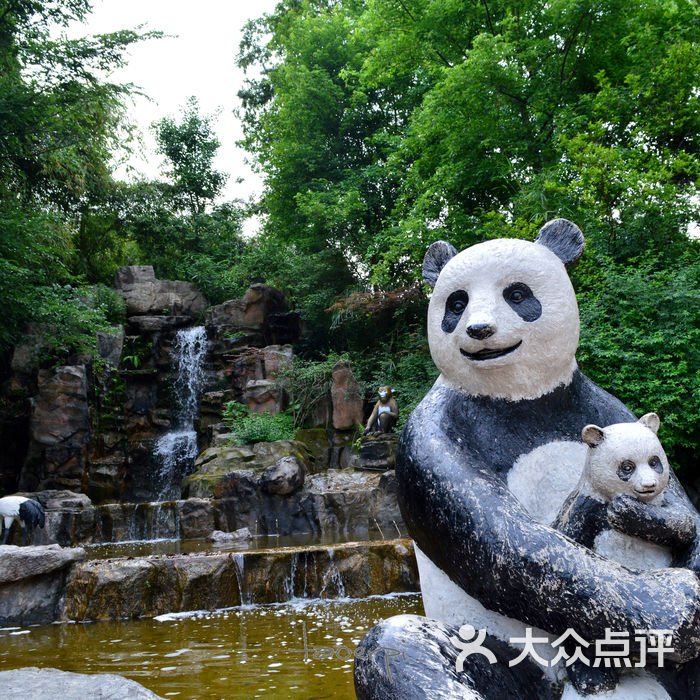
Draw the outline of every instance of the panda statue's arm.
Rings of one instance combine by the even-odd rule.
[[[420,549],[462,589],[490,609],[557,634],[574,628],[587,639],[602,639],[607,628],[632,634],[639,629],[669,629],[673,634],[675,661],[686,661],[700,654],[700,581],[688,569],[664,569],[653,571],[632,571],[598,555],[559,532],[532,519],[485,460],[449,439],[435,421],[426,429],[425,422],[410,420],[402,435],[397,456],[397,474],[401,511],[410,533]]]
[[[626,534],[635,536],[656,544],[670,547],[674,553],[674,565],[687,567],[700,574],[700,549],[698,545],[697,536],[700,531],[700,519],[675,475],[671,473],[669,483],[664,492],[662,504],[650,503],[646,504],[631,496],[618,494],[607,506],[607,519],[611,527]]]
[[[593,548],[596,537],[604,530],[607,522],[607,507],[603,501],[586,494],[577,489],[569,495],[551,526],[566,535],[575,541],[589,548]]]

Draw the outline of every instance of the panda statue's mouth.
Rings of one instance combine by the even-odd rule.
[[[460,348],[461,354],[471,360],[478,361],[490,360],[502,357],[511,353],[518,349],[522,343],[522,340],[514,345],[506,348],[498,349],[493,349],[485,348],[474,353],[470,353]]]

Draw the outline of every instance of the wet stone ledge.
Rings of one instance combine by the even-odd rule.
[[[354,542],[331,546],[285,548],[233,553],[213,553],[135,558],[121,558],[87,561],[74,566],[68,579],[61,615],[61,619],[78,621],[149,617],[166,613],[288,601],[294,598],[359,598],[396,592],[419,592],[418,574],[411,540],[405,539],[378,542]]]
[[[0,626],[18,624],[40,624],[50,622],[58,618],[60,614],[60,603],[70,569],[75,563],[85,559],[85,552],[82,548],[64,549],[57,545],[20,547],[12,545],[0,545]]]
[[[46,527],[32,532],[32,544],[58,544],[65,546],[163,539],[185,539],[206,538],[214,529],[230,533],[246,526],[255,535],[285,535],[295,533],[307,533],[358,537],[377,529],[386,534],[406,532],[398,505],[394,472],[376,473],[347,470],[333,470],[324,474],[309,474],[302,489],[285,496],[265,493],[260,486],[258,475],[243,470],[231,473],[226,497],[218,499],[192,498],[181,500],[147,503],[117,503],[94,506],[85,495],[64,491],[48,491],[24,495],[36,497],[46,507]],[[12,543],[20,545],[24,536],[16,525],[12,531]]]

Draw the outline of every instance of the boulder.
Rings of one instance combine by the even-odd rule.
[[[333,413],[333,427],[337,430],[345,430],[353,428],[363,423],[363,397],[361,388],[355,377],[349,364],[345,362],[337,362],[332,371],[332,379],[331,394]]]
[[[264,367],[265,377],[269,379],[274,379],[279,373],[291,368],[293,361],[293,350],[291,345],[270,345],[263,348]]]
[[[205,537],[214,528],[214,514],[212,505],[210,499],[193,498],[179,502],[180,521],[180,531],[179,535],[181,539],[189,539]]]
[[[182,484],[183,490],[189,497],[210,498],[228,498],[256,492],[259,484],[259,474],[285,457],[293,457],[303,465],[305,472],[310,466],[310,456],[303,444],[295,441],[277,441],[266,443],[257,443],[253,445],[227,445],[220,447],[210,447],[197,457],[193,473],[185,477]]]
[[[246,292],[243,298],[226,301],[222,304],[210,307],[207,311],[206,318],[206,327],[219,337],[238,331],[264,331],[268,315],[275,313],[283,313],[287,311],[287,305],[283,293],[272,286],[261,284],[254,284]]]
[[[264,471],[260,478],[260,486],[263,491],[271,495],[276,495],[287,496],[297,491],[302,487],[305,475],[303,462],[293,456],[289,456],[281,459]]]
[[[135,284],[147,283],[156,281],[154,269],[151,265],[134,265],[117,268],[115,272],[115,277],[114,286],[118,289],[123,289]]]
[[[208,539],[216,543],[241,542],[251,540],[252,536],[249,528],[245,527],[232,532],[225,532],[218,530],[213,530],[209,536]]]
[[[121,360],[125,335],[123,327],[120,326],[115,332],[98,331],[96,334],[96,342],[97,352],[99,356],[104,362],[113,367],[118,367]]]
[[[66,576],[73,565],[85,558],[85,552],[82,548],[63,549],[57,545],[18,547],[11,545],[1,545],[0,550],[0,625],[17,625],[44,624],[59,618],[59,604],[65,589]]]
[[[362,437],[359,451],[359,459],[356,468],[362,470],[380,471],[383,472],[394,469],[396,460],[396,452],[399,438],[398,434],[392,433],[385,433],[376,435],[368,435]]]
[[[329,466],[332,442],[332,438],[329,432],[323,428],[307,428],[297,431],[295,439],[303,444],[311,455],[312,463],[311,472],[320,472],[326,470]]]
[[[283,387],[278,385],[274,380],[262,379],[248,381],[245,390],[245,401],[251,413],[259,414],[264,413],[276,414],[282,411],[285,405],[286,393]]]
[[[122,700],[158,700],[159,697],[136,682],[116,674],[84,674],[62,671],[57,669],[28,667],[14,670],[0,672],[0,697],[11,698],[61,698],[61,700],[84,700],[88,698],[118,698]]]
[[[330,453],[329,468],[334,469],[344,469],[357,466],[358,457],[355,444],[357,436],[357,432],[354,430],[350,431],[333,431],[332,445]]]
[[[250,382],[264,379],[264,370],[260,352],[256,350],[253,352],[248,351],[235,354],[236,355],[226,356],[227,364],[226,374],[230,377],[231,386],[234,399],[245,402],[245,395],[247,386]]]
[[[74,492],[69,490],[45,490],[40,492],[30,493],[24,493],[18,494],[28,497],[33,497],[42,504],[47,511],[63,509],[83,509],[91,506],[92,502],[86,494]]]
[[[18,547],[13,545],[0,545],[0,560],[3,564],[0,568],[0,584],[4,584],[47,574],[64,568],[75,562],[85,560],[85,551],[81,548],[62,548],[56,544],[51,545]]]
[[[169,315],[181,315],[192,318],[203,312],[208,306],[207,300],[192,283],[184,281],[156,280],[152,266],[129,266],[120,268],[115,272],[115,285],[118,293],[125,299],[128,316],[163,315],[164,311]]]
[[[19,488],[32,491],[47,488],[67,488],[79,491],[85,474],[87,458],[87,444],[90,437],[90,424],[87,371],[84,365],[58,367],[54,370],[40,370],[38,377],[38,395],[32,399],[32,411],[30,425],[30,442],[27,457],[20,477]]]

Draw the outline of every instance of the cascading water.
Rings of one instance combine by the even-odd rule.
[[[174,414],[175,422],[174,429],[160,438],[155,445],[154,454],[157,467],[154,486],[155,500],[162,501],[180,498],[180,484],[183,477],[190,471],[197,454],[197,435],[194,429],[194,422],[198,415],[199,399],[204,377],[203,365],[207,347],[206,331],[204,327],[194,327],[177,331],[171,354],[171,364],[175,372],[173,388],[176,405]]]

